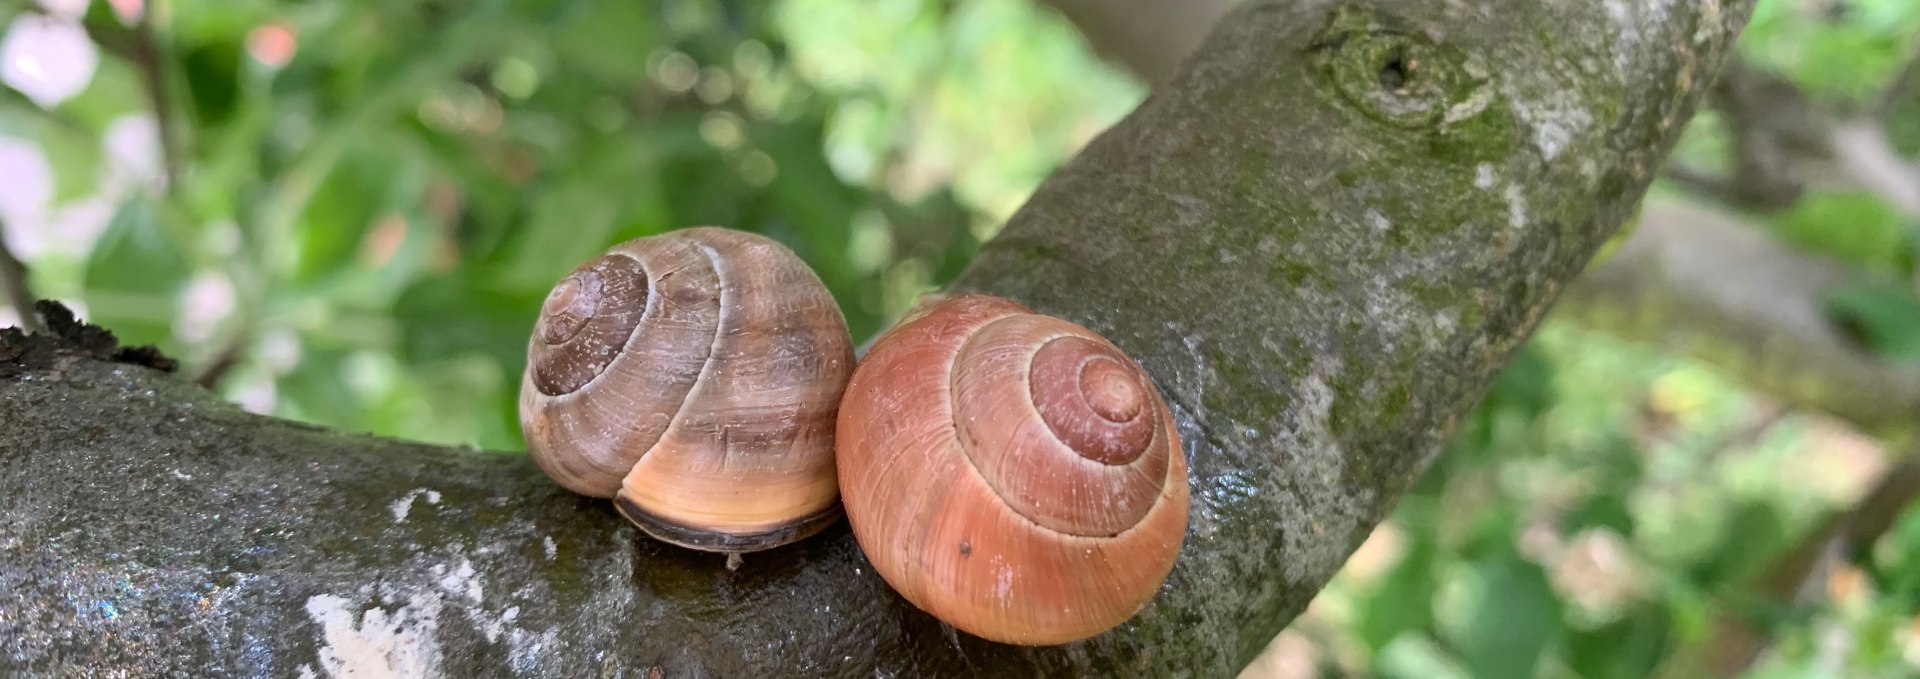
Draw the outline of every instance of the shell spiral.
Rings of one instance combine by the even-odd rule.
[[[847,514],[857,539],[881,575],[910,602],[962,630],[991,640],[1022,644],[1057,644],[1089,637],[1121,624],[1145,606],[1168,576],[1184,538],[1189,502],[1185,463],[1170,413],[1148,375],[1116,347],[1088,329],[992,296],[953,296],[914,311],[874,344],[850,382],[837,423],[839,471]]]
[[[731,552],[754,551],[801,539],[839,518],[832,440],[838,403],[855,364],[851,339],[834,299],[801,259],[773,240],[742,232],[704,226],[626,242],[573,270],[546,298],[532,336],[520,397],[520,419],[529,450],[539,466],[562,486],[585,495],[615,498],[621,513],[655,537],[697,549]]]

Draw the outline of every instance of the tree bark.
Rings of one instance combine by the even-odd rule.
[[[582,676],[1232,675],[1306,604],[1419,473],[1565,285],[1632,210],[1751,10],[1751,1],[1626,0],[1612,3],[1254,0],[1236,9],[1171,82],[1049,179],[953,287],[1005,295],[1100,330],[1147,366],[1174,406],[1191,464],[1194,505],[1184,552],[1167,586],[1138,617],[1110,633],[1062,647],[1017,648],[961,636],[906,604],[873,574],[844,525],[726,572],[719,557],[663,547],[623,523],[605,502],[570,495],[546,480],[525,457],[394,442],[246,415],[183,382],[140,368],[66,358],[0,384],[0,593],[0,671],[210,675],[399,674]]]

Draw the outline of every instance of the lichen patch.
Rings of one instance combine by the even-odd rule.
[[[467,558],[462,557],[451,566],[436,564],[429,570],[437,579],[441,589],[448,593],[460,596],[475,604],[481,603],[483,596],[483,587],[481,578]]]
[[[413,503],[418,499],[424,497],[429,505],[437,505],[441,500],[441,495],[438,491],[422,488],[410,491],[397,500],[390,506],[395,522],[404,522],[411,510]]]
[[[323,594],[308,599],[305,608],[310,618],[321,627],[322,643],[318,653],[319,669],[331,677],[352,677],[356,679],[392,679],[439,676],[440,654],[435,637],[441,605],[435,597],[416,597],[392,612],[375,606],[360,613],[349,599]],[[312,675],[311,667],[302,667],[302,675]]]

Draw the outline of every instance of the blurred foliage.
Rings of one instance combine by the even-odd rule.
[[[764,233],[791,246],[820,272],[861,338],[956,273],[1047,173],[1141,98],[1143,90],[1091,56],[1069,26],[1025,0],[836,0],[605,2],[574,0],[166,0],[0,2],[0,219],[43,295],[69,300],[133,342],[156,342],[197,370],[222,369],[221,392],[252,409],[341,428],[491,449],[520,448],[512,407],[535,307],[555,280],[611,243],[691,225],[716,224]],[[1715,610],[1819,521],[1854,498],[1886,462],[1875,444],[1815,415],[1784,412],[1700,365],[1553,322],[1515,360],[1432,469],[1289,634],[1312,642],[1288,647],[1308,676],[1621,678],[1648,676],[1665,658],[1701,643]],[[1914,676],[1920,668],[1920,518],[1910,517],[1826,583],[1830,604],[1787,620],[1780,645],[1749,677]],[[1836,113],[1865,111],[1920,46],[1920,4],[1899,0],[1765,0],[1741,46],[1758,67],[1785,74]],[[1869,342],[1894,355],[1920,357],[1920,306],[1912,298],[1914,224],[1872,193],[1824,187],[1762,221],[1788,242],[1853,263],[1892,282],[1844,291],[1831,304]],[[1727,125],[1708,112],[1689,130],[1677,155],[1693,168],[1725,169]],[[1920,150],[1920,113],[1893,117],[1888,129],[1902,149]]]
[[[27,100],[41,84],[28,77],[0,116],[0,134],[32,143],[49,166],[34,177],[56,190],[10,200],[10,238],[32,261],[41,294],[77,301],[90,317],[135,342],[153,342],[203,368],[237,358],[222,390],[252,408],[348,429],[499,449],[521,447],[512,409],[535,307],[556,279],[614,242],[709,223],[760,232],[786,243],[812,264],[839,300],[856,335],[866,337],[923,292],[950,278],[1059,159],[1129,109],[1140,90],[1081,50],[1071,28],[1019,0],[964,2],[802,0],[773,4],[678,0],[642,4],[551,0],[380,3],[253,0],[54,2],[19,23],[82,26],[103,55],[83,90],[43,110]],[[62,250],[60,232],[89,232],[80,245]],[[166,101],[155,117],[153,82]]]

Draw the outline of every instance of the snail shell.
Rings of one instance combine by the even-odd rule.
[[[1147,374],[1116,347],[1088,329],[993,296],[963,295],[941,299],[912,313],[875,343],[850,382],[837,425],[839,472],[848,518],[862,548],[882,576],[911,603],[962,630],[991,640],[1022,644],[1056,644],[1086,638],[1121,624],[1148,603],[1169,574],[1184,537],[1189,502],[1186,466],[1169,410]]]
[[[834,299],[803,261],[776,241],[742,232],[705,226],[629,241],[584,264],[557,284],[544,302],[530,343],[519,408],[523,432],[537,465],[562,486],[582,494],[614,498],[621,513],[655,538],[697,549],[734,553],[760,550],[801,539],[831,524],[839,515],[833,453],[833,426],[840,398],[854,366],[852,342]]]

